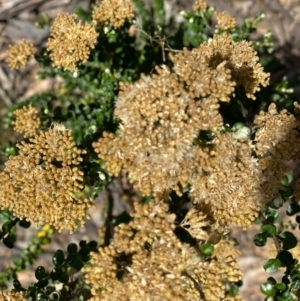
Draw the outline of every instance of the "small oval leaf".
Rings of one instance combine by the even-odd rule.
[[[265,245],[267,241],[267,237],[262,233],[259,233],[255,235],[254,238],[254,242],[256,246],[260,247],[265,246]]]
[[[42,266],[40,266],[36,268],[35,272],[35,276],[37,280],[39,280],[43,279],[46,275],[46,271],[44,267]]]
[[[209,243],[204,243],[206,244],[203,244],[200,248],[201,253],[207,256],[211,255],[212,254],[214,250],[214,246],[213,245]]]
[[[281,263],[279,259],[275,258],[277,259],[273,258],[275,259],[270,259],[265,262],[263,266],[265,271],[269,274],[275,273],[278,269],[279,268],[281,267]]]
[[[297,246],[298,242],[297,238],[294,235],[294,234],[288,231],[284,231],[286,232],[282,232],[278,237],[283,243],[282,247],[284,250],[288,250],[293,248]]]
[[[277,260],[278,258],[282,264],[282,266],[290,267],[294,265],[294,260],[292,254],[290,252],[283,250],[284,251],[280,251],[277,256]]]
[[[64,254],[62,250],[60,249],[56,251],[52,259],[53,263],[55,266],[59,266],[59,265],[63,264],[64,260]]]
[[[276,235],[276,227],[272,224],[267,224],[263,226],[261,230],[262,230],[262,232],[266,234],[268,237],[272,237]]]
[[[71,253],[72,254],[77,252],[78,248],[76,244],[74,243],[70,243],[67,248],[68,253]]]
[[[268,283],[265,283],[261,284],[260,288],[262,293],[267,296],[272,296],[274,292],[274,288],[273,285],[267,282]]]
[[[276,283],[275,286],[276,289],[279,290],[284,291],[287,287],[285,283]]]

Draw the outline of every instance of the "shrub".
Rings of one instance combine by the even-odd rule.
[[[254,221],[262,226],[253,243],[263,247],[270,237],[277,248],[263,267],[271,274],[281,267],[285,268],[281,283],[271,277],[260,287],[267,300],[297,300],[299,293],[298,239],[279,221],[280,209],[286,202],[288,216],[295,216],[299,211],[299,180],[293,179],[292,169],[285,163],[290,160],[298,161],[300,153],[300,129],[299,106],[293,99],[293,86],[284,78],[269,83],[270,72],[276,60],[273,54],[273,36],[269,33],[249,40],[262,16],[237,26],[234,18],[199,0],[195,2],[193,11],[167,17],[162,0],[152,1],[151,15],[141,0],[104,0],[89,13],[77,8],[76,14],[59,14],[52,23],[46,48],[39,49],[34,56],[40,65],[39,78],[60,78],[58,86],[46,92],[32,96],[9,108],[2,123],[23,135],[23,141],[17,143],[14,137],[1,147],[7,157],[0,175],[1,237],[7,248],[14,248],[19,227],[29,228],[32,222],[38,229],[25,251],[0,273],[1,300],[232,300],[241,300],[238,290],[243,276],[238,266],[239,250],[230,232],[231,226],[241,226],[246,232]],[[104,226],[99,231],[99,242],[80,240],[79,245],[70,242],[66,250],[57,249],[52,257],[53,267],[49,270],[42,265],[35,269],[36,282],[25,288],[19,280],[17,273],[30,267],[57,231],[78,231],[89,217],[88,210],[94,207],[93,199],[121,174],[131,186],[129,196],[130,209],[114,218],[111,211],[113,204],[110,198]],[[22,67],[33,52],[33,44],[23,41],[9,49],[8,63],[13,68]],[[12,291],[4,291],[11,281],[14,287]],[[293,227],[300,223],[297,215]]]

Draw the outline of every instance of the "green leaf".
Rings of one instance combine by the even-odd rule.
[[[75,258],[70,262],[70,266],[78,271],[79,271],[83,268],[84,264],[82,260],[81,261],[80,257],[76,256],[76,258]]]
[[[64,254],[62,250],[60,249],[58,250],[57,250],[52,258],[52,261],[55,266],[58,266],[63,264],[64,260]]]
[[[268,277],[267,282],[273,285],[275,285],[277,283],[275,278],[271,277]]]
[[[69,253],[66,259],[66,260],[69,264],[71,262],[77,258],[77,253]]]
[[[19,280],[18,279],[14,279],[13,281],[13,285],[16,290],[19,291],[23,290],[22,286]]]
[[[78,249],[77,245],[74,243],[70,243],[67,248],[68,253],[76,253]]]
[[[286,186],[284,190],[282,191],[281,192],[282,197],[286,200],[287,200],[293,196],[294,195],[294,191],[292,187],[290,186]]]
[[[268,206],[263,213],[266,220],[271,222],[269,223],[271,223],[278,218],[279,214],[277,209],[272,208],[269,206]]]
[[[88,243],[88,247],[90,251],[96,251],[97,249],[98,243],[95,241],[91,241]]]
[[[298,279],[297,281],[293,281],[290,287],[290,290],[293,291],[299,291],[300,287],[300,282]]]
[[[286,212],[288,216],[292,216],[300,212],[300,205],[294,201],[292,201],[288,206],[286,210]]]
[[[290,285],[291,280],[290,282],[290,277],[286,275],[285,274],[282,278],[282,282],[288,285],[289,283]]]
[[[91,258],[91,256],[89,255],[81,255],[81,260],[84,262],[88,262]]]
[[[288,250],[293,248],[297,246],[298,242],[297,238],[294,235],[294,234],[288,231],[286,231],[279,234],[278,237],[283,243],[282,247],[284,250]]]
[[[267,225],[263,225],[261,230],[263,230],[261,231],[269,237],[274,237],[276,234],[276,227],[272,224],[265,224]]]
[[[291,296],[289,291],[286,291],[282,293],[280,297],[279,295],[277,298],[278,301],[295,301],[295,299]]]
[[[87,245],[82,247],[81,248],[78,253],[80,255],[87,255],[91,252],[90,251]]]
[[[281,180],[281,184],[284,186],[287,186],[292,183],[293,179],[293,175],[290,173],[285,173],[285,178]]]
[[[80,248],[81,247],[85,247],[87,244],[86,240],[81,240],[79,243]]]
[[[286,284],[282,283],[276,283],[275,286],[276,289],[279,290],[283,291],[284,290],[287,288]]]
[[[45,278],[46,274],[46,271],[44,267],[42,266],[40,266],[36,268],[35,272],[35,276],[37,280],[41,280],[41,279]]]
[[[201,253],[207,256],[211,255],[213,253],[214,249],[214,245],[213,245],[209,243],[205,243],[207,244],[203,244],[200,248]]]
[[[281,263],[279,259],[275,258],[277,259],[273,258],[275,259],[270,259],[265,262],[263,266],[264,270],[269,274],[275,273],[278,269],[279,268],[281,267]]]
[[[233,297],[237,295],[239,291],[239,287],[237,285],[233,284],[232,286],[231,284],[229,291],[229,295]]]
[[[29,228],[31,225],[32,224],[28,221],[24,220],[20,220],[19,223],[20,226],[24,228]]]
[[[278,258],[282,264],[282,266],[290,267],[291,266],[294,264],[294,260],[292,254],[290,252],[283,250],[284,251],[280,251],[277,256],[277,260]]]
[[[295,280],[300,280],[300,274],[296,274],[295,275],[294,274],[292,278],[293,282]]]
[[[14,235],[10,233],[9,232],[9,236],[8,234],[4,239],[3,237],[3,242],[7,247],[11,249],[14,248],[14,244],[16,240],[16,239],[15,235]]]
[[[255,235],[254,238],[254,242],[256,246],[260,247],[265,246],[265,245],[267,241],[267,236],[266,238],[265,234],[261,233],[259,233]]]
[[[62,269],[58,267],[56,267],[51,271],[50,276],[50,278],[55,281],[60,279],[60,278],[62,274]]]
[[[47,279],[41,279],[43,280],[39,280],[36,284],[38,288],[43,288],[47,286],[49,282]]]
[[[5,232],[9,232],[11,228],[13,225],[11,221],[9,221],[5,222],[2,226],[2,231]]]
[[[59,280],[61,283],[67,283],[69,279],[69,277],[67,273],[63,272],[60,277]]]
[[[268,283],[265,283],[261,284],[260,289],[263,294],[267,296],[271,296],[273,295],[275,291],[273,285],[267,282]]]

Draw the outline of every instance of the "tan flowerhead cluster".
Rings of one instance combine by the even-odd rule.
[[[196,11],[204,11],[206,10],[208,6],[206,2],[202,0],[195,0],[194,4],[193,5],[193,10]]]
[[[105,166],[111,175],[118,175],[121,170],[128,171],[131,183],[145,195],[162,195],[167,191],[174,189],[180,194],[181,190],[194,178],[194,174],[203,175],[205,167],[210,165],[211,145],[204,141],[198,140],[198,136],[201,131],[217,131],[223,124],[222,118],[219,112],[219,102],[229,102],[236,85],[243,84],[248,95],[253,98],[253,93],[258,90],[260,84],[266,85],[268,75],[262,72],[259,63],[251,64],[258,61],[255,52],[247,42],[240,42],[233,45],[231,36],[224,34],[220,36],[216,36],[208,43],[204,43],[198,48],[191,51],[184,49],[181,53],[171,56],[174,66],[171,70],[164,66],[156,68],[157,73],[150,76],[143,75],[135,84],[121,84],[118,103],[117,101],[115,114],[121,121],[120,129],[117,138],[113,134],[105,133],[103,137],[93,145],[100,158],[106,161]],[[207,147],[198,147],[198,144],[207,145]],[[251,152],[246,155],[250,156]]]
[[[228,296],[225,295],[226,285],[230,282],[236,282],[242,279],[242,273],[238,266],[238,259],[240,254],[239,250],[234,247],[234,242],[226,240],[221,240],[216,246],[215,244],[215,249],[210,259],[200,262],[194,267],[190,270],[188,270],[189,275],[194,279],[197,279],[198,283],[201,284],[201,290],[205,296],[204,300],[210,301],[214,301],[227,300]],[[241,297],[238,295],[234,297],[234,300],[241,300]]]
[[[298,159],[300,155],[300,137],[299,133],[300,127],[300,120],[286,110],[278,112],[275,104],[274,103],[269,106],[268,112],[261,111],[254,121],[254,125],[258,128],[255,135],[255,151],[258,156],[263,157],[267,155],[271,155],[279,159],[285,160]]]
[[[35,135],[38,128],[39,128],[40,124],[40,120],[38,116],[38,110],[34,107],[32,107],[32,105],[27,106],[29,107],[24,107],[20,109],[14,111],[15,117],[16,115],[16,120],[13,122],[15,131],[20,133],[24,135],[24,137],[29,137]]]
[[[22,142],[21,144],[17,145],[19,149],[19,155],[10,157],[5,164],[5,169],[0,174],[0,205],[1,209],[7,208],[12,211],[15,216],[34,222],[35,224],[44,223],[48,223],[60,231],[66,229],[71,232],[78,227],[78,221],[82,226],[88,217],[87,210],[93,206],[92,200],[81,196],[81,192],[83,188],[83,172],[79,170],[77,166],[82,160],[81,155],[86,151],[80,150],[76,147],[72,137],[72,133],[61,125],[58,125],[31,138],[29,143]]]
[[[24,297],[22,292],[10,291],[6,292],[0,291],[0,301],[27,301],[27,298]]]
[[[115,113],[121,120],[120,134],[117,138],[113,134],[104,133],[104,137],[98,142],[93,145],[100,158],[107,160],[105,166],[112,175],[118,175],[122,169],[128,171],[133,184],[146,195],[162,193],[166,190],[177,189],[179,193],[178,182],[185,187],[192,170],[185,166],[187,160],[193,161],[193,141],[197,136],[200,129],[214,128],[222,125],[222,119],[218,112],[219,105],[216,98],[208,98],[202,102],[196,102],[183,88],[184,84],[182,79],[176,74],[171,72],[166,68],[158,69],[159,74],[151,77],[144,76],[136,83],[132,85],[127,84],[121,85],[121,90]]]
[[[216,18],[217,21],[216,28],[224,29],[225,30],[230,29],[235,27],[236,23],[236,19],[230,15],[226,12],[214,12],[214,14]]]
[[[23,39],[20,43],[12,46],[12,45],[9,46],[7,62],[9,65],[11,69],[20,69],[21,67],[25,67],[27,63],[29,58],[34,55],[34,47],[32,43],[30,43]]]
[[[227,281],[237,281],[242,277],[237,265],[237,259],[238,251],[228,242],[219,243],[221,247],[217,247],[211,259],[205,259],[197,250],[186,244],[180,242],[174,233],[174,215],[168,213],[168,207],[160,200],[155,200],[146,205],[136,204],[136,212],[132,214],[133,220],[128,224],[122,224],[117,227],[113,241],[108,247],[100,248],[98,253],[92,255],[91,265],[85,269],[87,283],[92,285],[92,296],[91,301],[101,300],[136,301],[145,300],[149,301],[172,300],[184,301],[189,300],[193,301],[200,300],[215,301],[210,297],[216,295],[220,297],[217,301],[225,299],[225,285]],[[207,272],[213,272],[214,278],[209,276]]]
[[[130,20],[134,17],[133,8],[133,3],[129,0],[102,0],[98,8],[93,11],[92,16],[95,21],[100,24],[104,24],[112,26],[116,29],[120,27],[124,24],[126,20]]]
[[[90,50],[94,48],[97,41],[98,34],[92,24],[88,23],[83,23],[80,19],[78,22],[76,14],[59,14],[54,21],[51,27],[51,34],[47,43],[47,50],[50,51],[50,57],[53,62],[53,65],[59,68],[73,72],[76,70],[76,63],[86,62],[88,59],[90,54]]]
[[[252,47],[252,42],[242,41],[235,43],[233,43],[231,35],[224,33],[220,35],[216,35],[210,40],[201,44],[198,48],[192,50],[191,55],[194,60],[194,66],[196,61],[200,65],[207,65],[209,68],[214,69],[223,64],[226,70],[228,70],[231,76],[231,80],[235,82],[235,84],[243,86],[246,92],[247,97],[255,99],[254,93],[260,90],[260,85],[267,86],[269,81],[269,73],[265,73],[262,66],[258,61],[257,53],[255,51]],[[190,67],[190,64],[180,65],[180,69],[184,70]]]
[[[232,133],[220,134],[212,141],[213,149],[207,159],[207,163],[203,160],[201,164],[204,170],[204,175],[199,174],[194,176],[190,181],[191,187],[191,195],[195,204],[200,208],[206,207],[205,213],[210,211],[216,223],[213,227],[221,233],[226,232],[227,227],[232,224],[240,226],[246,229],[257,216],[266,203],[276,196],[279,190],[279,175],[281,171],[274,169],[273,165],[267,166],[263,165],[256,159],[252,157],[253,146],[249,140],[240,140],[232,138]],[[200,221],[203,218],[199,216]]]

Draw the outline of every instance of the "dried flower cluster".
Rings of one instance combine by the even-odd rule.
[[[59,14],[55,19],[51,27],[51,34],[47,43],[47,50],[51,52],[50,56],[54,66],[73,72],[76,70],[76,64],[79,62],[85,62],[88,60],[90,53],[90,49],[94,48],[97,41],[98,34],[92,24],[82,22],[81,20],[77,21],[77,16],[74,14]]]
[[[216,18],[217,21],[216,28],[224,29],[225,30],[230,29],[235,27],[236,23],[236,19],[230,15],[226,12],[214,12],[214,14]]]
[[[48,223],[60,231],[67,228],[71,233],[78,226],[77,220],[83,225],[87,217],[87,210],[93,206],[92,200],[80,196],[82,188],[83,174],[76,165],[82,161],[81,154],[85,154],[85,151],[77,149],[73,140],[71,131],[67,130],[61,125],[52,127],[48,132],[43,132],[31,138],[29,143],[23,142],[17,145],[19,149],[19,155],[13,156],[6,162],[4,171],[0,173],[0,205],[1,209],[7,208],[13,212],[16,217],[34,222],[35,224],[42,223]]]
[[[210,259],[206,259],[193,248],[179,241],[174,232],[174,215],[168,213],[168,207],[160,200],[155,200],[146,205],[136,204],[132,221],[128,224],[122,224],[117,227],[113,241],[108,247],[100,248],[98,253],[93,254],[90,267],[85,268],[87,283],[92,284],[92,301],[97,300],[134,301],[147,300],[151,301],[162,300],[199,300],[200,296],[204,296],[206,300],[225,300],[225,282],[237,281],[242,278],[237,266],[237,257],[239,253],[230,242],[221,242],[216,247],[215,251]],[[218,295],[218,299],[213,298]]]
[[[206,298],[203,300],[215,301],[226,300],[230,300],[230,296],[225,296],[226,283],[231,282],[236,282],[242,279],[242,273],[239,268],[237,263],[240,253],[234,246],[233,241],[221,240],[215,247],[212,257],[208,261],[204,261],[200,262],[194,267],[192,271],[189,271],[189,275],[198,280],[201,285],[203,294]],[[242,299],[238,294],[232,299],[237,301]]]
[[[259,90],[259,85],[266,85],[269,75],[263,72],[255,52],[247,42],[232,43],[231,35],[223,34],[213,38],[210,42],[204,43],[192,51],[185,49],[180,53],[170,57],[175,65],[171,71],[166,67],[156,68],[157,73],[150,76],[143,75],[140,80],[133,84],[121,84],[119,98],[116,107],[115,114],[121,121],[119,136],[107,133],[93,145],[100,158],[106,161],[105,166],[112,175],[118,175],[122,169],[128,172],[131,182],[145,195],[156,195],[162,197],[173,188],[179,195],[187,183],[191,183],[191,192],[195,203],[202,208],[205,203],[213,214],[213,219],[218,222],[216,228],[225,227],[232,223],[246,228],[257,215],[260,209],[278,192],[277,176],[280,172],[272,173],[266,160],[261,167],[258,161],[252,158],[253,144],[230,133],[224,134],[220,132],[223,122],[219,110],[219,101],[229,102],[236,85],[243,85],[249,97],[254,98],[254,93]],[[213,131],[216,136],[210,141],[201,141],[198,134],[202,131]],[[266,184],[270,179],[274,182],[274,187]]]
[[[220,232],[224,232],[229,225],[234,224],[243,227],[245,230],[257,216],[259,212],[267,202],[276,196],[279,190],[279,178],[281,174],[277,167],[272,165],[268,166],[263,165],[256,159],[252,157],[253,146],[249,140],[242,140],[232,139],[232,133],[220,134],[212,141],[214,147],[206,161],[202,159],[200,163],[204,170],[204,175],[199,174],[194,176],[191,180],[191,195],[195,204],[200,208],[206,207],[205,212],[210,211],[216,223],[214,227]]]
[[[6,292],[0,291],[0,301],[25,301],[28,299],[24,297],[22,292],[18,292],[12,291]]]
[[[27,63],[29,58],[34,55],[34,47],[32,43],[30,43],[23,39],[20,43],[12,46],[12,45],[9,46],[7,62],[9,65],[11,69],[20,69],[21,67],[25,67]]]
[[[187,63],[182,59],[186,57],[187,51],[174,57],[176,61],[180,60],[181,62],[180,66],[175,65],[174,69],[178,72],[176,68],[179,67],[181,72],[189,72],[189,68],[195,65],[195,62],[198,62],[198,66],[207,66],[208,68],[216,70],[220,66],[224,65],[225,68],[231,76],[231,80],[237,85],[241,85],[245,88],[247,97],[255,99],[254,93],[260,90],[260,85],[264,86],[268,85],[269,73],[265,73],[262,66],[258,61],[257,53],[255,51],[251,46],[253,42],[241,41],[234,44],[232,41],[232,36],[228,34],[224,33],[220,35],[216,35],[210,40],[201,44],[198,48],[192,50],[189,54],[189,59]],[[225,76],[223,85],[226,86],[227,79]],[[201,86],[202,82],[197,83]]]
[[[207,8],[207,3],[205,1],[201,0],[196,0],[193,5],[193,10],[196,11],[205,11]]]
[[[100,24],[106,24],[111,26],[116,29],[120,27],[124,24],[126,20],[131,20],[134,16],[133,9],[133,5],[131,1],[127,0],[102,0],[98,8],[93,11],[92,16],[95,21]]]
[[[202,102],[195,102],[183,88],[183,83],[178,75],[171,73],[167,68],[157,69],[160,74],[149,77],[143,76],[138,82],[133,85],[122,84],[115,113],[122,121],[120,136],[114,139],[114,135],[105,133],[103,139],[93,145],[101,158],[105,158],[107,170],[112,174],[117,176],[122,169],[128,171],[134,185],[146,195],[163,193],[165,190],[176,189],[179,181],[184,187],[193,170],[184,166],[187,160],[193,161],[192,143],[197,136],[200,129],[214,128],[223,124],[217,109],[219,108],[216,97]],[[203,120],[199,118],[199,114],[203,116]]]
[[[16,120],[13,122],[14,126],[14,130],[24,135],[24,137],[29,137],[35,135],[38,128],[39,128],[40,124],[40,120],[38,116],[38,111],[34,106],[33,108],[31,104],[27,107],[23,107],[20,109],[13,111],[16,116]]]
[[[257,155],[263,157],[267,155],[271,155],[279,159],[284,160],[298,159],[300,155],[300,138],[299,134],[300,126],[300,120],[293,115],[288,113],[287,110],[283,110],[278,114],[275,104],[271,104],[268,109],[268,112],[261,111],[254,121],[254,125],[258,128],[256,132],[255,139],[256,144],[255,146]]]

